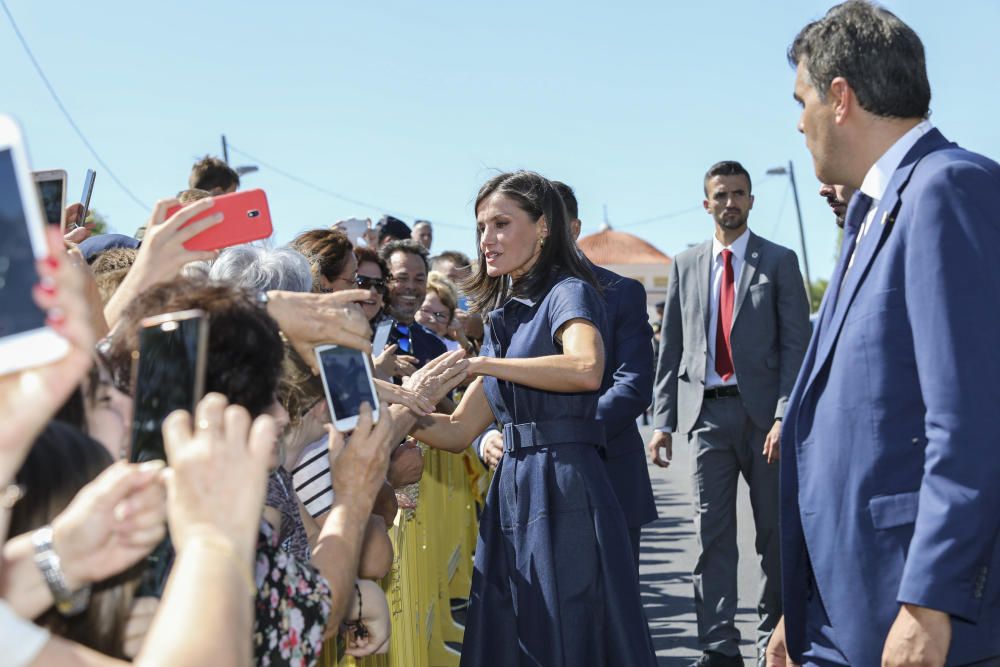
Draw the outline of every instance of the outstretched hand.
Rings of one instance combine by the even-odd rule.
[[[198,403],[194,419],[185,411],[177,411],[168,416],[163,425],[164,444],[170,467],[166,472],[169,526],[172,540],[179,553],[191,538],[205,532],[221,536],[231,544],[239,555],[250,559],[255,547],[266,490],[266,481],[277,434],[275,420],[267,415],[261,415],[251,422],[250,414],[241,406],[229,405],[225,396],[211,392]]]
[[[431,404],[436,405],[453,389],[460,385],[467,376],[469,368],[469,360],[465,358],[465,351],[460,349],[444,354],[430,361],[423,367],[404,380],[403,386],[426,398]]]
[[[371,351],[371,329],[361,309],[356,302],[367,298],[368,290],[344,290],[333,293],[304,293],[281,291],[268,291],[267,313],[275,319],[282,331],[296,351],[315,373],[319,373],[314,347],[325,344],[334,344],[349,347],[367,352]]]
[[[119,461],[104,471],[95,479],[80,490],[66,509],[53,520],[53,545],[63,564],[68,585],[72,591],[87,584],[104,580],[123,571],[150,553],[166,534],[166,512],[164,488],[161,482],[162,461],[151,461],[140,465]]]

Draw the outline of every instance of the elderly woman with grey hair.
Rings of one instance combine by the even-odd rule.
[[[310,292],[312,288],[312,276],[309,262],[300,252],[288,247],[273,248],[251,245],[242,245],[226,248],[212,264],[207,276],[213,280],[224,282],[246,288],[264,291],[277,290],[300,292]]]

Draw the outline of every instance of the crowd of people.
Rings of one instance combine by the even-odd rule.
[[[349,219],[300,233],[285,247],[253,242],[210,251],[188,249],[185,242],[220,222],[215,198],[240,189],[239,175],[218,157],[195,163],[185,190],[159,203],[135,235],[92,234],[77,205],[67,209],[68,233],[51,228],[32,297],[70,349],[56,361],[0,375],[0,657],[9,665],[313,665],[331,637],[356,657],[387,652],[392,627],[382,580],[396,559],[389,530],[423,473],[422,446],[459,454],[471,448],[493,472],[480,520],[461,658],[463,666],[656,665],[656,657],[639,591],[640,529],[658,516],[646,461],[668,468],[677,436],[691,449],[698,557],[693,579],[701,667],[741,665],[737,613],[736,487],[741,475],[749,486],[761,579],[756,646],[758,665],[1000,665],[1000,521],[994,436],[1000,429],[991,383],[1000,370],[992,350],[1000,307],[1000,279],[989,256],[1000,230],[988,199],[1000,186],[1000,165],[948,142],[928,121],[930,93],[920,38],[894,14],[863,0],[848,0],[801,30],[789,50],[806,143],[844,239],[838,264],[814,324],[795,253],[751,232],[752,176],[738,161],[717,161],[704,175],[704,208],[713,221],[713,238],[674,257],[667,294],[651,327],[644,286],[591,263],[575,244],[581,227],[573,188],[528,170],[496,174],[475,198],[477,256],[433,251],[433,222]],[[157,424],[166,460],[135,457],[138,363],[144,362],[141,330],[153,318],[193,311],[204,317],[204,387],[200,400]],[[335,429],[315,350],[330,343],[367,354],[377,395],[345,433]],[[654,434],[645,446],[637,424],[651,406]],[[358,377],[325,377],[326,383],[357,383]]]

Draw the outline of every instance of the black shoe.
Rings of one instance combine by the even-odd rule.
[[[690,666],[692,667],[743,667],[743,661],[741,656],[731,656],[713,651],[704,651],[698,660]]]

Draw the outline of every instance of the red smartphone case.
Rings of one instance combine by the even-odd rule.
[[[183,225],[187,226],[210,215],[221,212],[224,217],[222,221],[193,237],[183,244],[187,250],[207,251],[220,249],[270,237],[273,232],[273,228],[266,195],[262,189],[255,189],[214,196],[214,206],[198,215]],[[168,210],[166,216],[170,217],[183,207],[179,206]]]

